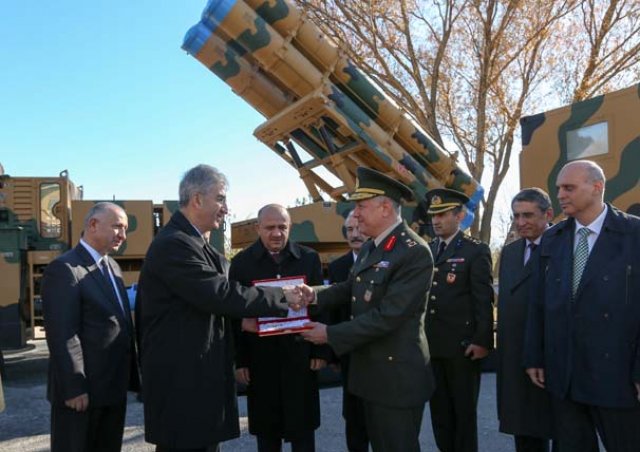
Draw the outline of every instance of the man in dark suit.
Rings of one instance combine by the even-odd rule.
[[[345,420],[345,433],[347,445],[349,452],[367,452],[369,448],[369,441],[366,426],[363,400],[349,391],[348,382],[349,354],[344,354],[340,358],[343,388],[343,406],[342,413]],[[328,275],[330,284],[346,281],[361,248],[367,237],[361,233],[353,210],[347,215],[344,225],[344,232],[348,243],[351,248],[349,252],[330,263],[328,267]],[[331,312],[331,324],[338,323],[351,320],[351,306],[347,302]]]
[[[123,437],[127,389],[138,389],[139,383],[132,321],[128,301],[119,266],[107,253],[117,251],[125,240],[128,221],[125,211],[114,203],[96,203],[86,215],[83,234],[79,244],[50,263],[44,273],[42,289],[44,324],[50,354],[47,395],[51,405],[51,451],[56,452],[120,451]]]
[[[608,452],[640,451],[640,292],[640,219],[623,213],[604,201],[605,179],[602,169],[591,161],[574,161],[565,165],[557,175],[558,202],[567,218],[544,233],[538,254],[534,256],[531,298],[525,340],[524,364],[533,383],[551,392],[556,436],[561,452],[590,452],[598,450],[597,433]]]
[[[316,449],[314,433],[320,424],[320,408],[317,375],[317,371],[324,367],[330,356],[330,349],[325,346],[316,346],[305,341],[297,334],[290,334],[261,337],[249,331],[240,332],[240,323],[236,322],[237,351],[236,362],[236,379],[247,386],[247,401],[250,434],[257,435],[258,452],[281,452],[283,439],[291,443],[292,452],[312,452]],[[279,205],[271,204],[259,209],[257,226],[258,241],[236,255],[232,261],[229,274],[230,279],[237,281],[246,286],[251,286],[257,281],[293,277],[303,277],[312,285],[322,284],[322,269],[319,255],[313,250],[289,240],[291,221],[287,210]]]
[[[224,256],[212,248],[203,237],[204,232],[221,227],[227,214],[226,197],[227,180],[223,174],[209,165],[198,165],[187,172],[179,185],[179,209],[155,238],[148,251],[141,273],[138,300],[140,304],[143,329],[141,346],[142,362],[143,394],[145,406],[145,440],[158,445],[156,451],[196,451],[215,450],[219,442],[239,436],[239,427],[234,372],[232,330],[229,317],[285,316],[289,308],[283,300],[283,289],[274,288],[244,287],[227,279],[228,264]]]
[[[430,403],[432,427],[437,446],[441,452],[477,452],[477,406],[481,374],[480,360],[485,357],[493,346],[493,315],[492,310],[493,296],[491,255],[489,246],[465,234],[460,230],[460,224],[465,215],[464,206],[470,199],[462,193],[447,189],[434,189],[427,193],[432,224],[437,239],[430,243],[435,262],[433,285],[430,294],[425,323],[436,383],[436,388]]]
[[[373,450],[377,452],[394,451],[412,452],[421,450],[418,440],[425,403],[431,395],[434,387],[427,342],[424,331],[424,315],[427,296],[433,274],[432,257],[427,244],[403,222],[400,213],[401,199],[410,200],[414,193],[405,185],[377,171],[360,167],[357,171],[358,181],[356,191],[350,196],[356,203],[354,214],[362,233],[372,238],[363,246],[349,278],[344,282],[325,287],[300,286],[299,289],[307,303],[317,302],[319,310],[350,303],[353,320],[335,325],[312,323],[312,329],[301,333],[305,338],[317,344],[328,343],[338,355],[350,353],[349,391],[364,400],[367,429]]]
[[[532,270],[531,259],[532,254],[536,253],[543,233],[547,228],[553,216],[553,212],[548,194],[539,188],[528,188],[519,192],[513,199],[511,205],[514,225],[520,238],[505,246],[501,254],[499,271],[497,349],[497,401],[499,428],[501,432],[514,435],[516,452],[549,452],[549,438],[553,437],[550,401],[547,393],[533,384],[528,377],[522,364],[523,347]]]

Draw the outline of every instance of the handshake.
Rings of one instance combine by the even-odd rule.
[[[315,292],[312,287],[303,284],[292,286],[285,286],[282,288],[287,302],[289,306],[292,310],[297,311],[315,302]]]

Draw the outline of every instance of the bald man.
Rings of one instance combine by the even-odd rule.
[[[525,337],[524,364],[533,383],[551,393],[556,435],[561,452],[598,452],[598,434],[608,452],[630,452],[640,450],[640,309],[640,219],[624,213],[604,202],[605,176],[599,165],[589,161],[575,161],[564,165],[557,177],[558,201],[567,218],[544,233],[538,252],[532,257],[533,273],[527,329]]]

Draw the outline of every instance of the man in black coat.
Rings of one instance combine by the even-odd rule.
[[[434,278],[428,304],[425,324],[436,382],[436,389],[430,403],[432,427],[437,446],[441,452],[477,452],[477,406],[481,374],[480,359],[486,357],[493,344],[493,296],[491,255],[489,246],[465,234],[460,230],[460,224],[465,215],[464,206],[469,200],[463,193],[447,189],[433,189],[426,194],[430,204],[428,211],[432,218],[432,224],[437,239],[430,243],[435,260]]]
[[[305,341],[297,334],[288,334],[263,337],[248,331],[240,332],[238,321],[235,325],[237,338],[236,377],[240,383],[247,385],[247,400],[250,433],[257,435],[258,452],[279,452],[282,448],[282,440],[289,441],[293,452],[313,452],[315,448],[314,431],[320,426],[320,410],[317,371],[325,366],[331,351],[325,346],[315,346]],[[313,250],[288,240],[291,222],[287,209],[279,205],[271,204],[259,209],[257,229],[259,239],[249,247],[236,255],[232,261],[229,274],[229,278],[249,287],[257,281],[293,277],[302,277],[311,284],[322,284],[322,270],[319,255]]]
[[[355,192],[349,199],[356,201],[355,216],[362,232],[372,238],[363,246],[349,278],[343,282],[324,287],[298,287],[306,303],[317,303],[317,309],[331,309],[350,303],[353,320],[335,325],[311,323],[312,329],[301,333],[305,338],[316,344],[328,343],[338,355],[350,354],[348,390],[364,400],[367,429],[373,450],[377,452],[416,452],[420,450],[419,436],[425,403],[431,395],[434,387],[427,341],[424,330],[424,316],[427,296],[433,274],[432,257],[427,244],[402,220],[400,209],[401,199],[410,200],[414,193],[403,184],[377,171],[361,167],[357,169],[358,180]]]
[[[532,289],[525,338],[524,364],[533,383],[550,391],[556,437],[561,452],[598,452],[598,434],[608,452],[631,452],[640,450],[640,314],[640,219],[624,213],[604,202],[605,186],[604,172],[596,163],[589,161],[574,161],[565,165],[557,175],[558,201],[567,218],[546,231],[533,262]]]
[[[52,452],[120,451],[124,429],[127,389],[137,390],[139,386],[132,320],[127,297],[119,266],[107,253],[117,251],[126,238],[128,219],[123,209],[113,203],[97,203],[89,211],[84,222],[83,236],[77,246],[56,259],[45,268],[42,289],[44,323],[50,355],[47,395],[51,405],[51,448]]]
[[[532,255],[536,253],[542,236],[553,216],[553,212],[548,194],[539,188],[529,188],[521,191],[513,198],[511,205],[515,228],[520,238],[504,247],[501,254],[499,269],[498,315],[497,342],[497,405],[500,432],[514,435],[516,452],[548,452],[553,426],[549,396],[544,390],[534,385],[528,377],[522,364],[523,350],[529,293],[531,289]]]
[[[215,449],[218,443],[239,436],[239,425],[234,372],[232,330],[229,317],[286,316],[289,306],[283,301],[283,289],[246,287],[227,279],[228,264],[224,256],[212,248],[203,237],[203,232],[221,227],[227,214],[226,197],[227,179],[216,169],[207,165],[198,165],[187,172],[180,183],[179,209],[154,239],[147,253],[138,288],[143,330],[141,348],[146,441],[157,444],[157,451],[201,451]]]
[[[340,362],[343,386],[343,408],[342,413],[345,420],[345,433],[347,445],[349,452],[367,452],[369,448],[369,441],[367,432],[363,401],[348,390],[348,382],[349,354],[340,356]],[[335,283],[342,282],[347,280],[354,263],[361,248],[367,237],[360,232],[357,219],[353,216],[355,212],[351,211],[346,218],[344,225],[344,231],[348,243],[351,249],[348,253],[336,259],[329,264],[328,269],[329,283]],[[345,304],[331,312],[331,324],[352,320],[350,304]]]

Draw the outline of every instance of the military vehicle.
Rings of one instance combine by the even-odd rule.
[[[344,205],[346,192],[354,191],[356,167],[365,166],[381,171],[411,187],[420,202],[429,189],[445,186],[465,192],[470,198],[465,226],[472,224],[474,211],[484,195],[482,187],[422,129],[405,109],[397,105],[347,57],[345,52],[333,42],[289,0],[210,0],[204,10],[200,21],[187,32],[183,45],[184,49],[225,82],[241,97],[264,116],[267,121],[255,130],[254,135],[298,172],[314,203],[292,209],[292,238],[318,249],[325,263],[331,255],[346,250],[341,232],[344,213],[353,206]],[[256,238],[250,221],[234,225],[232,231],[232,247],[243,247]],[[418,226],[425,220],[411,209],[404,213]],[[340,183],[333,185],[321,170],[335,177]],[[334,203],[327,203],[322,194]]]
[[[26,341],[34,337],[35,327],[42,324],[42,302],[40,296],[40,283],[46,265],[62,253],[78,243],[82,231],[84,218],[92,205],[100,200],[83,200],[82,187],[78,187],[69,179],[67,171],[63,171],[56,177],[13,177],[0,170],[0,349],[21,348]],[[156,232],[170,217],[177,208],[177,201],[167,201],[157,206],[151,201],[115,200],[117,204],[124,208],[128,214],[129,228],[126,241],[115,256],[123,272],[124,282],[128,286],[136,282],[147,249]],[[211,242],[222,250],[223,239],[222,230],[212,234]]]
[[[631,87],[602,95],[577,103],[520,119],[523,149],[520,158],[520,187],[540,187],[550,194],[556,214],[562,213],[557,200],[556,178],[563,165],[572,160],[587,159],[598,163],[603,169],[607,180],[604,196],[606,201],[629,213],[640,216],[640,121],[640,83]]]

